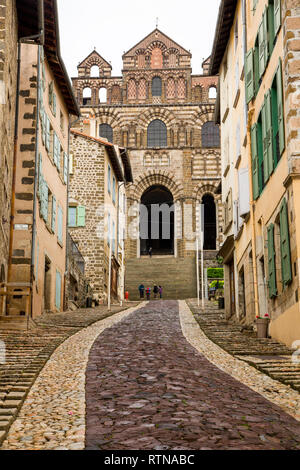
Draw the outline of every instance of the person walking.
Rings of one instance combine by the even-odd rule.
[[[160,299],[162,299],[163,290],[162,286],[159,286],[159,291]]]
[[[142,299],[144,298],[145,288],[146,287],[142,284],[141,284],[138,289],[139,289],[140,297]]]
[[[152,247],[150,245],[148,252],[151,259],[152,257]]]
[[[151,289],[152,288],[148,287],[147,286],[146,293],[147,300],[150,300],[151,294]]]
[[[154,299],[158,298],[157,297],[158,292],[159,294],[159,290],[157,285],[155,285],[153,289],[154,295]]]

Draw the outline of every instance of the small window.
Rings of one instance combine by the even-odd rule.
[[[209,88],[209,99],[216,99],[217,95],[217,91],[215,87],[214,88],[213,86]]]
[[[99,91],[99,102],[102,103],[106,103],[107,101],[107,89],[103,87],[101,87]]]
[[[149,124],[148,129],[147,137],[148,143],[148,147],[166,147],[167,145],[167,128],[165,124],[165,123],[160,120],[156,119]]]
[[[156,96],[160,97],[162,94],[162,81],[160,77],[154,77],[152,81],[152,96]]]
[[[90,105],[92,101],[92,92],[91,88],[87,87],[83,89],[83,105]]]
[[[68,223],[69,227],[76,227],[77,225],[77,210],[76,206],[71,206],[69,207],[68,216]]]
[[[101,124],[99,127],[99,137],[105,138],[106,139],[110,142],[113,143],[113,130],[110,125],[106,124]]]
[[[98,65],[93,65],[90,70],[90,77],[92,77],[96,78],[100,76],[100,72],[99,67]]]

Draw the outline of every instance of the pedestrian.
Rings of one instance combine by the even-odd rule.
[[[153,289],[154,296],[155,300],[157,297],[158,292],[159,294],[159,289],[157,285],[155,285]]]
[[[152,288],[148,287],[147,286],[146,293],[147,300],[150,300],[151,294],[151,289]]]
[[[163,290],[162,286],[159,286],[159,289],[160,299],[162,299]]]
[[[146,287],[142,284],[141,284],[138,289],[139,289],[140,297],[142,299],[144,298],[145,288]]]
[[[148,252],[151,259],[152,257],[152,247],[150,245]]]

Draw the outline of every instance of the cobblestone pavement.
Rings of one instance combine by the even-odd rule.
[[[21,407],[38,375],[58,346],[71,336],[75,334],[82,329],[98,321],[139,303],[128,303],[123,308],[118,306],[113,306],[111,312],[108,311],[106,306],[101,306],[95,309],[81,309],[74,312],[66,312],[58,314],[46,314],[41,316],[35,320],[36,328],[28,331],[18,331],[0,330],[0,340],[5,346],[5,364],[0,363],[0,446],[5,438],[12,424],[18,415]]]
[[[206,302],[204,312],[197,305],[197,301],[193,299],[187,302],[192,311],[197,322],[208,338],[230,354],[246,362],[272,378],[281,382],[300,392],[300,362],[295,363],[292,359],[292,355],[294,351],[288,348],[283,344],[273,339],[268,338],[264,339],[257,339],[256,334],[252,331],[245,328],[239,324],[234,323],[225,319],[224,311],[218,310],[216,305],[212,302]]]
[[[300,436],[299,423],[280,408],[221,370],[210,362],[187,342],[182,333],[180,324],[178,303],[174,301],[152,302],[101,334],[95,342],[91,350],[86,375],[86,449],[121,450],[218,449],[300,449]]]

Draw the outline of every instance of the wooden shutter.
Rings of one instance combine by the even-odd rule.
[[[286,199],[284,198],[281,206],[280,213],[280,238],[281,254],[282,276],[282,281],[284,285],[289,284],[292,280],[292,269],[291,264],[290,245],[289,232],[288,215],[288,211]]]
[[[41,121],[41,133],[42,141],[43,145],[45,145],[46,139],[46,133],[45,116],[45,112],[43,108],[41,107],[40,117]]]
[[[63,212],[61,207],[59,205],[58,208],[58,232],[57,234],[58,240],[62,245],[63,241]]]
[[[56,200],[55,196],[53,196],[52,201],[52,215],[51,228],[53,232],[54,233],[55,233],[56,225]]]
[[[275,36],[274,31],[274,4],[269,2],[268,8],[267,9],[268,29],[268,40],[269,54],[270,56],[272,52],[274,47],[274,40]]]
[[[281,156],[285,148],[285,136],[284,119],[283,96],[282,70],[282,68],[281,59],[280,59],[278,68],[276,73],[277,91],[278,120],[279,138],[279,148],[280,154]]]
[[[258,155],[257,134],[257,126],[256,124],[251,127],[251,139],[252,161],[252,168],[253,190],[253,197],[255,201],[258,198],[259,194],[259,188],[258,167]]]
[[[268,178],[272,173],[274,168],[273,149],[273,144],[272,123],[272,119],[271,96],[271,90],[269,90],[266,95],[265,98],[265,106],[266,128],[266,141],[267,149],[268,171]]]
[[[274,224],[270,224],[268,228],[268,271],[269,279],[268,277],[269,294],[270,298],[271,298],[277,295],[276,271],[275,249],[274,240]]]
[[[68,157],[67,153],[64,152],[64,166],[63,173],[64,179],[64,183],[67,184],[68,178]]]
[[[263,104],[261,112],[262,120],[262,132],[263,152],[264,173],[264,179],[263,183],[267,182],[269,177],[268,162],[268,157],[267,136],[267,129],[266,108],[266,103],[264,99],[264,104]]]
[[[263,73],[264,75],[265,67],[265,46],[264,27],[264,23],[263,20],[260,24],[258,33],[258,37],[259,57],[259,77],[262,77]]]
[[[46,116],[45,118],[46,122],[46,148],[49,153],[50,150],[50,121],[47,115]]]
[[[115,205],[116,199],[116,181],[114,176],[113,179],[113,183],[112,196],[112,200]]]
[[[262,22],[263,26],[264,45],[264,68],[265,70],[268,60],[269,54],[269,50],[268,31],[267,10],[267,8],[266,8],[263,14]]]
[[[56,116],[57,102],[56,95],[57,94],[53,93],[53,105],[52,107],[53,115]]]
[[[82,227],[86,226],[85,225],[85,207],[83,206],[78,206],[77,209],[77,226]]]
[[[41,213],[42,217],[47,224],[48,218],[48,187],[46,182],[43,178],[42,190],[41,199]]]
[[[246,55],[246,63],[245,61],[246,69],[246,78],[245,82],[246,90],[246,98],[248,104],[254,96],[254,78],[253,57],[253,49],[250,49]]]
[[[110,195],[111,191],[111,169],[109,164],[108,166],[108,192]]]
[[[281,24],[281,0],[274,0],[274,31],[275,37],[278,32],[280,28]]]
[[[57,270],[56,272],[56,299],[55,304],[57,309],[60,310],[61,306],[61,275]]]

